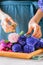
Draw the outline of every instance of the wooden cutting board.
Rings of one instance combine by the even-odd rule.
[[[40,54],[43,53],[43,49],[38,49],[40,50],[37,50],[31,53],[25,53],[13,52],[1,51],[0,52],[0,56],[5,57],[17,58],[24,59],[28,59],[32,58],[32,57]]]

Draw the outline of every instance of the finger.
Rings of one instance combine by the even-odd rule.
[[[11,22],[12,25],[16,25],[17,27],[17,24],[9,15],[6,19],[7,22]]]
[[[35,36],[38,32],[39,29],[40,28],[36,27],[35,26],[34,31],[32,35],[33,36]]]
[[[14,32],[16,31],[12,28],[14,27],[9,26],[8,25],[6,29],[8,30],[5,31],[10,32]]]
[[[36,38],[41,38],[42,37],[42,33],[41,35],[39,34],[40,35]]]
[[[7,19],[13,24],[17,25],[17,23],[10,17]]]
[[[37,37],[38,37],[39,33],[41,35],[42,34],[41,31],[40,27],[39,27],[35,35],[32,36]]]
[[[8,32],[13,31],[16,29],[14,27],[8,24],[7,23],[6,28],[10,31]]]
[[[8,17],[10,18],[6,18],[6,21],[8,25],[10,25],[15,29],[17,25],[12,19],[13,18]]]
[[[34,31],[32,35],[32,36],[36,36],[34,35],[38,34],[39,28],[40,30],[39,26],[36,26],[34,29]]]
[[[33,29],[31,28],[33,27],[29,27],[29,29],[27,33],[26,32],[27,35],[31,33]]]
[[[36,37],[41,37],[42,35],[40,28],[34,36],[34,37],[38,38]]]
[[[36,36],[40,33],[39,28],[36,32],[35,29],[33,33],[32,36]]]
[[[38,34],[37,34],[34,36],[38,38],[42,36],[41,30],[39,30]]]
[[[39,35],[35,36],[37,38],[41,38],[42,34],[37,34]]]

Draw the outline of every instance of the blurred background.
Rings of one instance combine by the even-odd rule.
[[[24,1],[20,0],[0,0],[0,7],[2,10],[3,11],[11,16],[15,22],[16,21],[18,24],[18,25],[16,29],[16,32],[19,33],[21,32],[19,31],[23,31],[22,30],[26,33],[28,29],[28,23],[30,19],[34,16],[38,8],[38,3],[37,5],[38,1],[39,0],[22,0]],[[9,34],[6,34],[3,30],[1,26],[0,27],[0,39],[7,39],[8,35]],[[42,33],[43,31],[43,24],[42,26],[43,22],[38,23],[40,24],[42,28]],[[43,19],[40,20],[43,21]]]

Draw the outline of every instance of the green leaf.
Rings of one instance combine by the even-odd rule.
[[[23,35],[24,33],[24,31],[21,31],[19,34],[19,35]]]
[[[5,40],[6,43],[10,41],[6,40]]]

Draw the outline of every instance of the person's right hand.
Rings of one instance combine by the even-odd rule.
[[[41,27],[35,22],[30,21],[28,25],[28,30],[27,34],[29,34],[33,31],[31,30],[34,30],[33,34],[31,35],[37,38],[40,38],[42,36]]]
[[[1,19],[0,17],[1,21],[1,25],[3,29],[6,33],[10,32],[14,32],[17,25],[17,24],[9,15],[5,13],[1,10],[0,9],[0,13]],[[9,25],[9,23],[10,23],[10,24]]]

